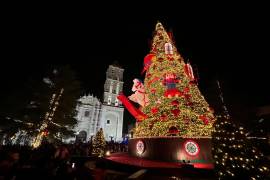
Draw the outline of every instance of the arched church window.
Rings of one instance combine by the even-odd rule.
[[[112,104],[111,103],[111,96],[109,96],[108,99],[108,105]]]
[[[165,54],[173,54],[173,48],[171,43],[165,43]]]
[[[117,97],[115,101],[115,106],[118,106],[119,104]]]

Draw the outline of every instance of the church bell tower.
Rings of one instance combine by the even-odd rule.
[[[123,71],[125,70],[115,65],[109,65],[109,66],[106,73],[106,80],[104,86],[104,90],[103,103],[104,105],[115,106],[117,107],[122,106],[121,101],[119,102],[117,98],[117,97],[122,90],[123,88]]]
[[[117,98],[117,97],[121,91],[122,93],[123,85],[123,75],[124,69],[115,63],[113,65],[109,65],[109,66],[106,73],[106,80],[104,86],[104,92],[102,106],[101,127],[103,128],[104,132],[105,139],[108,141],[112,140],[117,141],[119,142],[123,140],[122,134],[123,128],[123,119],[124,109],[121,102]]]

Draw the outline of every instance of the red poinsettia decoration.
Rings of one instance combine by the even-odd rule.
[[[186,99],[190,99],[191,97],[191,95],[189,94],[184,94],[184,96]]]
[[[151,93],[153,93],[153,95],[156,91],[157,90],[153,88],[152,90],[151,88]]]
[[[174,58],[171,54],[167,54],[167,58],[169,61],[173,61],[174,59]]]
[[[183,91],[185,94],[189,92],[190,91],[189,87],[185,87]]]
[[[170,103],[174,106],[178,106],[179,105],[179,101],[178,100],[174,100]]]
[[[200,115],[199,117],[204,123],[205,124],[207,125],[209,123],[209,119],[204,115]]]
[[[161,120],[163,121],[167,120],[167,115],[163,114],[161,116]]]
[[[175,115],[173,116],[177,117],[179,115],[180,111],[179,109],[174,109],[170,111]]]
[[[154,115],[155,114],[158,112],[158,108],[156,107],[155,107],[151,109],[151,111]]]

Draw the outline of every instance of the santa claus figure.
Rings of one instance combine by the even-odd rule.
[[[132,90],[134,93],[130,96],[128,97],[130,100],[139,104],[143,107],[147,106],[149,103],[149,99],[147,94],[146,94],[144,86],[142,82],[138,79],[134,79],[133,82],[134,83],[132,89]]]

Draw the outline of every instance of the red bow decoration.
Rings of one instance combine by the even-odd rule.
[[[143,70],[141,74],[142,74],[149,69],[150,65],[152,64],[152,62],[155,58],[156,57],[155,54],[151,54],[151,53],[147,55],[146,55],[144,59],[144,66]]]

